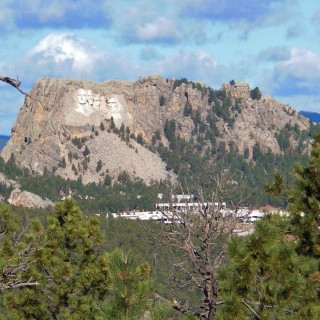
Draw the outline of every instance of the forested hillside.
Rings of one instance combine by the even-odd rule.
[[[0,160],[0,172],[19,182],[24,189],[56,201],[71,193],[79,202],[80,207],[88,212],[114,212],[126,210],[154,210],[158,192],[193,193],[210,185],[211,176],[225,170],[232,173],[235,184],[241,185],[241,192],[246,195],[248,205],[270,205],[282,206],[286,203],[265,193],[265,185],[276,171],[281,171],[287,182],[292,181],[291,168],[295,162],[305,162],[312,138],[320,127],[301,116],[292,108],[278,102],[269,96],[263,96],[259,88],[250,89],[249,85],[232,81],[215,90],[202,84],[184,79],[163,79],[157,76],[143,78],[134,83],[110,82],[99,84],[79,83],[75,81],[41,80],[36,84],[32,94],[36,94],[45,86],[52,93],[59,92],[60,112],[52,105],[51,94],[43,98],[43,104],[51,107],[33,114],[38,106],[31,107],[33,100],[27,100],[13,130],[14,134],[3,153],[7,162]],[[120,113],[108,118],[108,112],[97,109],[89,116],[85,117],[71,109],[74,97],[70,93],[77,86],[90,86],[97,91],[112,94],[122,101]],[[11,190],[2,185],[2,192],[7,200]],[[70,112],[70,123],[64,123],[63,112]],[[86,125],[86,121],[92,121],[93,125]],[[54,114],[55,122],[49,123]],[[70,91],[65,91],[65,86],[69,86]],[[134,118],[137,125],[131,125]],[[43,119],[39,122],[39,113]]]
[[[141,222],[93,216],[87,218],[77,206],[74,200],[70,199],[56,205],[53,211],[33,211],[0,205],[1,229],[0,249],[6,254],[0,256],[0,319],[68,319],[72,316],[80,318],[105,320],[110,319],[141,319],[176,320],[203,319],[207,320],[280,318],[287,319],[318,319],[320,315],[319,302],[319,191],[320,135],[313,140],[311,153],[305,164],[295,166],[293,183],[287,184],[279,172],[267,187],[269,193],[287,199],[287,215],[269,214],[256,224],[253,233],[243,237],[229,232],[234,218],[222,214],[219,209],[205,207],[195,214],[189,213],[181,215],[184,221],[167,225],[155,222]],[[211,190],[233,193],[237,186],[230,181],[224,180],[224,184],[212,184]]]

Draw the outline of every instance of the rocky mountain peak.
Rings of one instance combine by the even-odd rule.
[[[232,81],[228,84],[224,83],[222,86],[222,90],[224,90],[233,97],[236,98],[249,98],[250,96],[250,85],[244,82],[238,82]]]
[[[223,84],[220,90],[214,90],[199,82],[193,82],[186,79],[164,79],[158,75],[152,75],[133,81],[110,80],[100,83],[68,79],[41,79],[36,82],[20,111],[16,122],[12,130],[12,137],[0,155],[8,161],[12,153],[19,165],[41,173],[46,168],[70,179],[78,179],[80,175],[85,183],[90,181],[101,182],[108,176],[114,179],[125,170],[132,178],[138,178],[148,182],[165,179],[169,176],[174,180],[176,175],[166,170],[166,164],[158,155],[153,144],[161,142],[165,147],[169,147],[169,142],[166,137],[166,124],[168,120],[174,122],[175,133],[187,141],[196,140],[202,153],[210,151],[212,162],[216,158],[215,151],[223,144],[228,151],[233,143],[240,154],[246,152],[251,160],[254,146],[258,144],[264,152],[270,151],[277,154],[285,151],[280,141],[285,133],[286,147],[296,148],[299,142],[293,131],[300,132],[309,129],[309,121],[303,117],[299,116],[295,110],[256,90],[253,95],[249,84],[233,81],[228,84]],[[160,137],[153,141],[155,135]]]

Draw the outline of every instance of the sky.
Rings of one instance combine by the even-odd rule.
[[[165,78],[185,78],[195,81],[200,81],[215,89],[219,89],[223,83],[233,80],[247,82],[252,88],[259,87],[263,95],[270,94],[280,101],[297,109],[320,112],[320,2],[315,0],[140,0],[94,0],[0,0],[0,75],[20,79],[22,90],[29,91],[37,79],[45,77],[80,79],[102,82],[109,79],[131,80],[157,73]],[[25,96],[7,84],[0,83],[0,134],[9,135]]]

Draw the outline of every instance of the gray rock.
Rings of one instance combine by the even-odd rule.
[[[19,189],[14,189],[11,193],[8,202],[13,205],[17,206],[21,206],[36,209],[50,209],[54,207],[54,203],[50,200],[48,199],[44,199],[37,195],[29,192],[27,191],[22,191]]]
[[[174,180],[176,175],[166,171],[164,162],[155,154],[131,140],[127,144],[108,129],[112,119],[118,128],[123,124],[136,136],[141,133],[145,141],[150,142],[155,131],[160,130],[163,144],[168,146],[168,142],[164,137],[163,127],[166,119],[174,119],[176,123],[176,132],[187,141],[191,137],[194,126],[192,119],[183,115],[185,104],[189,103],[194,111],[198,111],[202,120],[206,121],[208,114],[216,107],[208,105],[208,91],[201,83],[185,84],[175,87],[175,79],[165,79],[155,75],[139,79],[134,82],[113,80],[100,83],[95,83],[88,81],[48,79],[38,80],[25,100],[12,131],[12,136],[0,155],[7,161],[13,152],[18,165],[42,173],[45,167],[49,169],[58,168],[56,173],[66,178],[78,179],[80,173],[85,183],[103,181],[106,171],[114,180],[119,173],[125,171],[133,178],[139,178],[149,183],[153,180],[165,179],[169,176]],[[249,151],[249,160],[252,155],[252,149],[257,142],[263,151],[271,150],[275,154],[282,153],[275,135],[288,123],[292,126],[297,126],[300,131],[309,129],[309,121],[294,110],[269,96],[263,96],[259,101],[251,99],[249,84],[237,82],[233,85],[223,84],[222,89],[227,92],[233,105],[237,102],[242,111],[231,110],[231,116],[235,120],[231,127],[219,116],[216,123],[220,133],[216,143],[224,141],[228,150],[230,140],[236,144],[239,153],[243,153],[246,147]],[[79,149],[71,142],[75,138],[82,138],[83,142]],[[83,152],[86,145],[90,151],[90,162],[86,161]],[[290,142],[293,150],[297,145],[298,141],[291,138]],[[97,172],[95,167],[100,159],[102,163],[102,169]],[[102,122],[105,130],[99,128]],[[74,155],[73,159],[68,158],[70,154]],[[210,147],[209,141],[206,147]],[[165,102],[160,104],[160,100]]]

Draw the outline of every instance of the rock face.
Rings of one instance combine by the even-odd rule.
[[[203,123],[215,107],[210,100],[210,90],[199,83],[186,83],[178,82],[174,79],[164,79],[159,76],[149,76],[134,82],[122,81],[108,81],[101,83],[73,80],[43,79],[38,80],[31,91],[19,113],[17,120],[12,130],[12,137],[0,155],[7,161],[13,153],[18,164],[40,173],[46,168],[55,171],[66,178],[76,179],[81,175],[84,183],[92,181],[98,182],[103,180],[106,174],[115,179],[124,170],[133,178],[139,178],[148,183],[152,180],[166,179],[168,175],[165,164],[157,155],[130,138],[130,134],[141,137],[148,143],[157,130],[161,133],[163,144],[167,144],[164,134],[164,126],[166,119],[176,120],[177,133],[188,141],[195,128],[194,120],[184,114],[186,105],[191,106],[193,112],[197,112]],[[300,116],[293,109],[278,102],[270,96],[263,97],[258,101],[250,98],[250,87],[243,83],[235,83],[231,85],[223,84],[222,89],[228,96],[233,107],[228,112],[233,121],[232,126],[222,117],[216,117],[216,124],[219,130],[217,142],[223,141],[228,147],[230,140],[237,144],[239,153],[248,148],[251,157],[254,145],[258,143],[263,151],[270,150],[275,153],[280,153],[281,149],[275,135],[287,125],[296,126],[300,131],[309,129],[309,120]],[[296,147],[297,141],[291,140],[292,148]],[[115,127],[122,134],[115,134]],[[174,175],[170,173],[173,180]]]
[[[8,188],[20,188],[20,184],[17,182],[13,180],[7,178],[4,174],[0,172],[0,184],[1,184]]]
[[[11,193],[8,202],[13,205],[17,206],[21,206],[36,209],[51,209],[54,207],[54,203],[48,199],[44,199],[37,195],[29,192],[27,191],[22,191],[18,189],[14,189]]]

